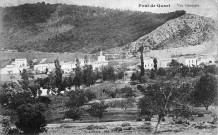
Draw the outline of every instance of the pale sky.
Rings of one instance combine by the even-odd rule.
[[[195,14],[208,17],[213,17],[211,18],[217,19],[218,13],[217,14],[218,6],[218,0],[0,0],[0,6],[15,6],[21,4],[30,3],[43,2],[43,1],[47,3],[62,3],[80,5],[85,5],[98,6],[112,8],[127,9],[141,11],[147,11],[157,13],[162,13],[171,12],[177,10],[186,10],[188,14],[189,13]],[[154,4],[156,7],[139,7],[139,4],[144,5],[149,4]],[[157,7],[157,4],[171,5],[169,6],[171,7]],[[188,7],[185,5],[197,5],[197,7]],[[184,7],[182,7],[178,5],[182,5]]]

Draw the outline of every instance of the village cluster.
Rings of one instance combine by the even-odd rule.
[[[173,60],[172,59],[176,60],[180,63],[189,67],[196,66],[198,66],[203,63],[203,64],[208,65],[214,65],[215,63],[215,59],[212,55],[208,55],[204,54],[205,55],[198,55],[178,56],[173,56],[169,58],[161,58],[157,59],[157,67],[160,68],[167,68],[169,63]],[[30,67],[26,58],[17,58],[19,59],[15,59],[12,63],[1,69],[1,74],[5,75],[10,74],[19,74],[24,70],[22,69],[26,69],[30,68]],[[104,55],[102,51],[101,51],[99,56],[98,57],[97,61],[95,61],[91,62],[89,58],[87,62],[85,59],[79,59],[80,65],[82,67],[85,65],[92,65],[93,69],[99,68],[103,66],[107,66],[109,61],[108,60],[109,58],[107,54]],[[54,70],[56,65],[52,62],[46,62],[46,57],[45,59],[41,59],[38,63],[39,64],[35,64],[33,68],[35,72],[36,73],[40,74],[44,73],[48,73]],[[60,64],[62,69],[65,74],[67,74],[73,71],[76,67],[76,59],[75,61],[71,61],[67,62],[61,61]],[[154,66],[154,62],[153,61],[154,57],[150,57],[146,56],[145,58],[144,56],[144,68],[150,70],[155,67]],[[129,69],[136,69],[137,66],[141,66],[139,62],[138,64],[129,66]]]

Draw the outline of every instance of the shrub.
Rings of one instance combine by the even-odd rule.
[[[138,76],[137,73],[134,72],[133,74],[132,72],[131,81],[135,81],[138,80]]]
[[[43,96],[39,96],[38,99],[38,101],[47,105],[47,106],[51,103],[51,99],[48,98],[50,97]]]
[[[122,71],[118,71],[117,75],[118,79],[123,79],[124,77],[124,71],[120,70]]]
[[[140,80],[142,83],[146,83],[147,82],[149,78],[145,75],[143,76],[142,76]]]
[[[126,122],[124,123],[123,124],[122,122],[121,127],[123,127],[131,126],[131,124]]]
[[[165,76],[167,74],[165,69],[163,68],[159,68],[157,72],[157,75],[161,76]]]
[[[198,114],[198,117],[204,117],[204,114]]]
[[[145,121],[151,121],[151,118],[149,117],[145,117]]]
[[[116,127],[110,130],[113,132],[121,132],[122,130],[122,128],[120,127]]]
[[[140,118],[136,118],[136,121],[142,121],[142,119]]]

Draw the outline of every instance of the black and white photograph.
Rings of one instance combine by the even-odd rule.
[[[218,34],[218,0],[0,0],[0,135],[218,135]]]

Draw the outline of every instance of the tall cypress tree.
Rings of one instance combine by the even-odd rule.
[[[58,59],[57,58],[54,62],[55,66],[55,80],[56,86],[58,89],[58,94],[62,89],[62,73],[61,66]]]
[[[157,59],[155,57],[153,60],[155,73],[157,73]]]
[[[139,47],[139,51],[141,55],[140,57],[141,63],[141,72],[140,76],[144,76],[144,71],[145,73],[144,68],[144,61],[143,56],[144,46],[143,45]]]

